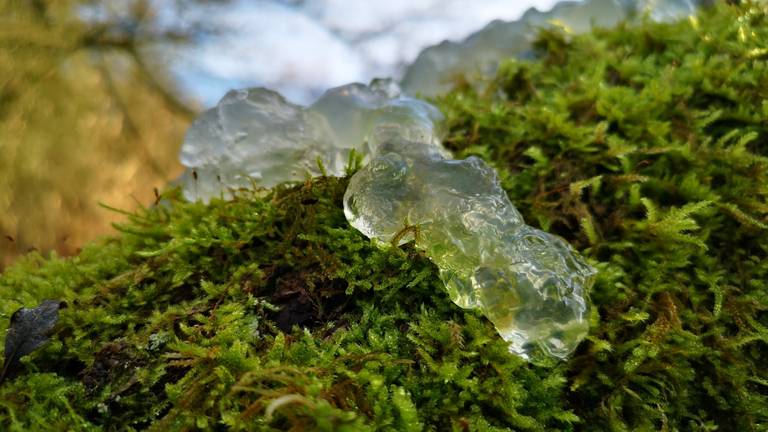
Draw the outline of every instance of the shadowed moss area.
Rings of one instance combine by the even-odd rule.
[[[695,19],[673,24],[643,24],[578,37],[547,30],[537,39],[537,61],[507,61],[481,91],[468,81],[438,102],[447,115],[448,145],[460,157],[477,154],[497,167],[510,197],[530,223],[568,239],[601,271],[591,295],[594,306],[591,334],[569,362],[533,366],[510,354],[490,323],[477,313],[460,310],[446,296],[433,265],[411,247],[379,249],[347,224],[340,205],[347,179],[320,178],[266,192],[241,192],[233,202],[185,203],[170,189],[157,206],[130,216],[117,237],[91,246],[70,260],[30,255],[0,276],[0,331],[16,309],[50,297],[68,302],[49,344],[25,358],[23,369],[0,385],[0,429],[7,430],[424,430],[447,431],[558,430],[761,430],[768,427],[768,129],[768,17],[761,6],[719,6]]]

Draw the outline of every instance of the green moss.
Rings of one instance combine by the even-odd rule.
[[[237,430],[700,430],[760,430],[768,427],[768,115],[768,15],[755,5],[720,6],[695,20],[672,24],[643,24],[571,38],[551,30],[539,36],[537,62],[507,61],[482,93],[467,84],[440,100],[450,132],[448,144],[460,156],[478,154],[499,168],[506,188],[529,222],[567,238],[601,270],[591,298],[596,307],[590,336],[569,362],[534,367],[511,355],[486,319],[455,307],[448,299],[430,262],[411,248],[379,250],[347,224],[340,206],[347,179],[322,178],[264,193],[242,192],[233,202],[183,203],[172,189],[163,195],[167,202],[130,217],[117,238],[90,246],[72,259],[29,257],[0,275],[0,331],[13,311],[51,297],[69,302],[50,344],[26,358],[24,370],[0,386],[0,427],[4,430],[230,429]]]

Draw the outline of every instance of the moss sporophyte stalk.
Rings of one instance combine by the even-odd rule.
[[[115,237],[88,246],[71,259],[29,255],[0,275],[0,334],[4,335],[14,311],[52,299],[67,302],[45,344],[25,357],[0,386],[0,429],[5,430],[384,430],[477,431],[536,430],[762,430],[768,422],[768,148],[768,19],[764,3],[744,2],[740,5],[719,4],[681,21],[659,22],[641,19],[576,35],[552,26],[537,32],[526,60],[502,60],[492,77],[465,75],[450,92],[431,101],[443,112],[441,143],[455,158],[494,168],[500,186],[529,226],[563,238],[597,270],[590,293],[589,334],[566,361],[532,364],[511,353],[492,322],[479,311],[457,307],[445,289],[440,269],[430,260],[429,226],[395,233],[400,247],[379,247],[347,222],[343,206],[351,177],[317,177],[264,190],[235,189],[227,201],[214,197],[206,204],[185,199],[177,188],[162,192],[161,204],[128,216]],[[372,168],[350,164],[355,176]],[[447,160],[436,158],[423,162],[440,166]]]

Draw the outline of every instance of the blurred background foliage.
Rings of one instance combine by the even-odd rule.
[[[185,130],[199,107],[179,97],[164,61],[170,47],[188,42],[205,29],[198,23],[186,23],[183,28],[163,27],[153,4],[143,0],[0,0],[0,270],[20,254],[35,249],[70,254],[86,241],[111,230],[109,224],[121,218],[119,213],[102,208],[99,203],[126,210],[152,203],[155,188],[160,188],[181,172],[176,156]],[[183,8],[196,0],[173,2],[174,7]]]

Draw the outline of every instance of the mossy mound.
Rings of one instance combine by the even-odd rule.
[[[499,169],[506,189],[529,223],[563,236],[590,258],[601,273],[590,297],[595,305],[591,335],[569,362],[533,366],[511,355],[485,318],[450,303],[430,262],[410,247],[379,249],[347,224],[340,206],[347,179],[321,178],[263,193],[241,192],[233,202],[184,203],[173,190],[164,193],[166,202],[130,217],[119,237],[89,247],[72,259],[29,257],[0,275],[0,310],[6,318],[22,305],[33,306],[46,297],[68,302],[49,344],[27,357],[23,368],[0,386],[0,427],[4,430],[364,430],[761,430],[768,427],[768,55],[768,16],[762,6],[718,6],[697,18],[674,24],[647,23],[575,37],[551,30],[541,34],[536,62],[507,61],[480,93],[468,82],[440,101],[451,133],[447,143],[459,156],[480,155]]]

